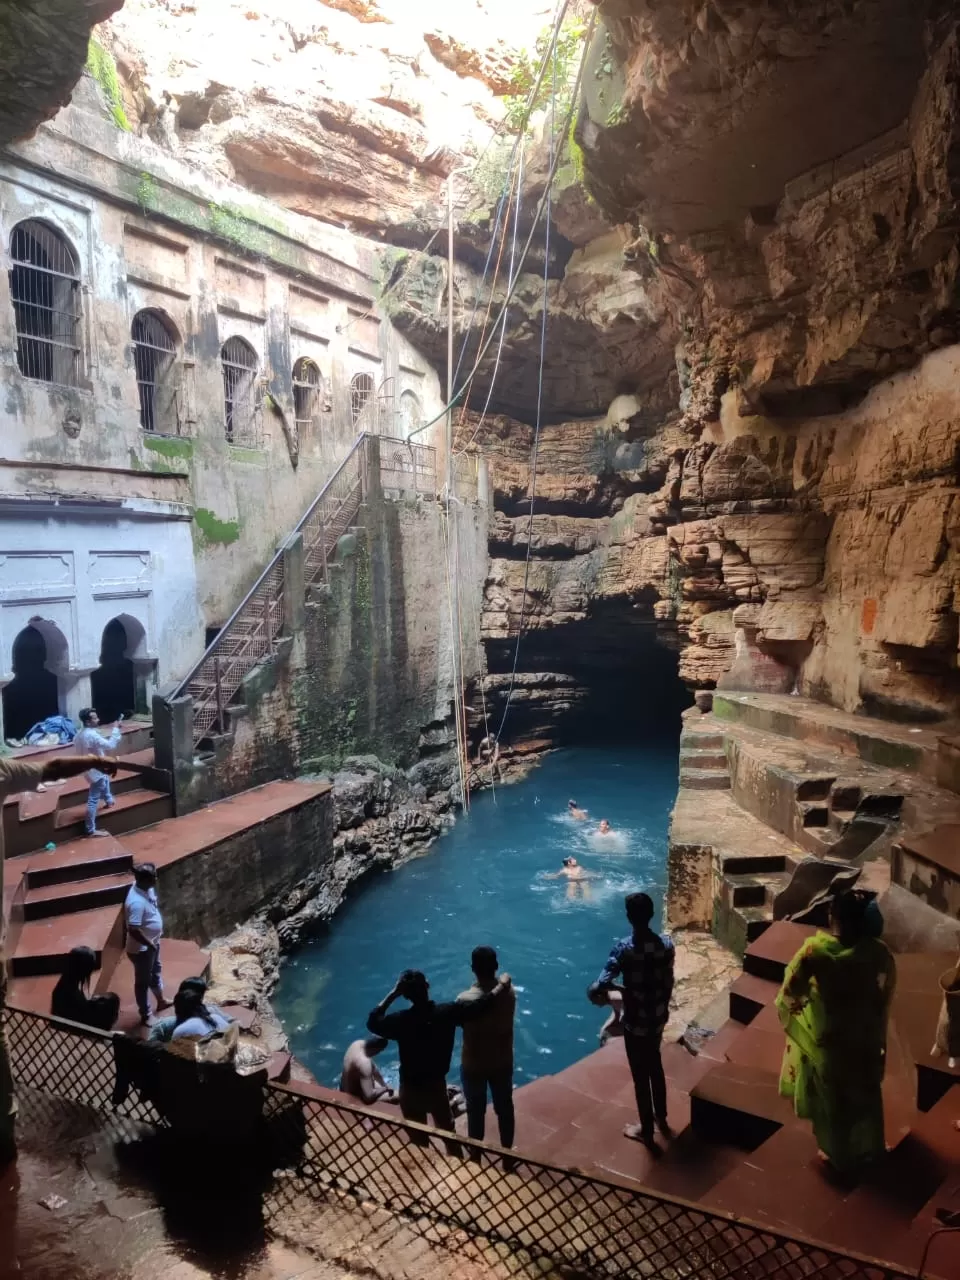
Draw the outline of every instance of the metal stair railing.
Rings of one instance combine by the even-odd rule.
[[[213,730],[226,732],[226,711],[246,676],[273,651],[284,626],[284,549],[280,548],[196,664],[182,679],[168,700],[189,696],[193,703],[193,741],[195,746]],[[326,581],[328,560],[339,538],[355,520],[362,501],[367,459],[367,436],[362,434],[294,529],[303,536],[306,585]]]
[[[168,698],[168,702],[188,695],[193,701],[193,747],[213,731],[226,732],[226,711],[246,676],[273,651],[284,628],[285,559],[282,546],[192,669],[183,678]],[[371,434],[363,432],[292,531],[303,538],[304,582],[305,588],[327,581],[329,561],[338,541],[356,520],[368,486]],[[430,447],[376,436],[383,485],[421,494],[435,494],[436,474],[435,450]],[[405,462],[403,482],[396,482],[392,472],[401,454]]]

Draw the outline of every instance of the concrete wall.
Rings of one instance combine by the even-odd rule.
[[[90,109],[96,99],[82,94],[51,123],[0,158],[0,427],[4,441],[0,471],[0,555],[30,553],[35,561],[0,577],[0,680],[10,679],[10,645],[25,615],[48,619],[68,640],[63,702],[99,650],[104,611],[84,582],[86,551],[149,554],[135,594],[143,609],[121,609],[142,619],[161,684],[184,673],[205,647],[204,628],[223,623],[363,428],[393,435],[414,425],[407,410],[414,394],[425,421],[441,408],[439,384],[423,358],[376,313],[381,265],[370,247],[345,233],[322,227],[181,164],[146,140],[121,132]],[[79,280],[80,385],[65,386],[27,376],[20,367],[10,279],[12,231],[25,219],[38,219],[64,237],[75,259]],[[144,308],[160,314],[174,340],[175,354],[152,433],[142,427],[131,325]],[[221,346],[235,336],[250,344],[257,362],[253,447],[238,447],[226,440]],[[302,356],[314,361],[323,376],[322,411],[295,441],[292,367]],[[359,423],[351,412],[350,379],[367,373],[382,394]],[[65,600],[61,551],[79,547],[69,601]],[[38,522],[33,513],[56,503],[56,517]]]
[[[165,929],[170,936],[193,939],[202,944],[219,935],[227,933],[333,858],[333,800],[331,790],[258,825],[250,828],[160,870],[158,887],[164,913]]]
[[[231,710],[231,732],[214,741],[211,758],[195,763],[188,710],[157,706],[158,743],[167,741],[161,718],[170,717],[170,759],[158,748],[177,779],[178,812],[276,777],[333,770],[349,755],[373,754],[386,763],[406,768],[435,756],[449,761],[452,748],[453,653],[446,573],[448,551],[442,507],[430,499],[387,500],[374,488],[361,511],[358,528],[341,538],[328,586],[310,589],[277,652],[255,669],[243,684],[241,704]],[[487,507],[468,503],[457,510],[461,598],[478,606],[463,608],[459,629],[465,682],[479,674],[479,600],[486,562]],[[295,545],[287,554],[287,580],[296,575],[299,556]],[[179,732],[172,723],[182,714]]]

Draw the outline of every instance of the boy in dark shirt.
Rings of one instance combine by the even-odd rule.
[[[429,1114],[436,1128],[454,1131],[454,1124],[445,1078],[451,1065],[456,1029],[470,1019],[481,1016],[510,984],[509,975],[502,974],[495,989],[468,1003],[449,1002],[437,1004],[429,998],[429,984],[422,971],[404,970],[394,988],[369,1015],[367,1027],[373,1035],[397,1041],[400,1063],[399,1103],[404,1119],[426,1124]],[[410,1001],[410,1007],[391,1013],[386,1012],[390,1005],[401,996]]]
[[[656,934],[650,927],[655,905],[646,893],[631,893],[625,899],[627,918],[632,927],[632,934],[616,943],[600,977],[587,994],[595,1004],[607,1004],[610,991],[622,995],[623,1038],[634,1084],[640,1123],[626,1126],[624,1135],[649,1145],[653,1143],[654,1122],[664,1136],[668,1136],[666,1084],[660,1054],[662,1035],[668,1020],[674,981],[675,947],[668,934]]]

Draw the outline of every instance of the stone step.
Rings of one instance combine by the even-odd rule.
[[[827,829],[830,824],[830,811],[826,803],[819,801],[799,801],[798,806],[801,816],[801,824],[804,829],[819,828]]]
[[[712,732],[684,729],[681,735],[680,744],[681,751],[686,749],[695,750],[708,750],[717,751],[723,749],[725,740],[723,732]]]
[[[97,825],[115,835],[133,831],[156,824],[164,819],[173,817],[173,800],[170,794],[141,788],[118,795],[115,804],[111,809],[100,808],[97,817]],[[86,806],[82,804],[57,811],[55,823],[58,835],[63,835],[70,839],[83,833],[86,816]]]
[[[883,768],[915,772],[932,780],[936,779],[939,730],[911,726],[843,712],[808,699],[785,695],[723,693],[717,692],[713,702],[713,716],[719,720],[743,725],[815,746],[826,747]]]
[[[721,855],[721,864],[723,873],[731,875],[754,874],[763,874],[781,872],[792,872],[795,863],[785,855],[774,854],[770,855],[742,856],[736,855],[731,856]]]
[[[681,746],[680,757],[680,765],[682,769],[686,768],[728,771],[728,764],[725,752],[721,750],[712,750],[688,749]]]
[[[735,906],[724,901],[722,897],[715,905],[713,931],[715,937],[736,955],[743,956],[748,947],[762,935],[772,922],[771,908],[766,904],[759,906]]]
[[[759,1068],[739,1063],[718,1063],[691,1091],[691,1126],[697,1136],[749,1151],[755,1150],[793,1119],[793,1104],[788,1100],[779,1096],[777,1076]]]
[[[724,875],[721,884],[721,898],[732,907],[772,907],[773,899],[789,881],[789,875],[785,872],[774,872],[764,875],[746,874]]]
[[[729,1015],[731,1020],[747,1025],[751,1023],[763,1009],[772,1004],[779,990],[777,983],[743,972],[729,987]]]
[[[782,983],[786,968],[805,940],[816,932],[815,928],[786,921],[777,921],[769,925],[758,938],[750,942],[744,956],[744,972],[771,982]]]
[[[690,769],[681,767],[679,779],[679,786],[694,790],[729,790],[731,785],[729,773],[725,771],[702,769]]]
[[[132,881],[129,871],[116,874],[28,889],[23,905],[24,921],[31,921],[107,906],[121,906],[130,889]]]
[[[25,922],[20,932],[15,953],[11,961],[12,977],[22,978],[61,973],[68,952],[75,946],[89,946],[96,954],[99,968],[103,952],[117,919],[119,909],[115,906],[103,906],[63,915]]]

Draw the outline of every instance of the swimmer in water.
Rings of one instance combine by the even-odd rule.
[[[559,871],[545,874],[544,879],[567,879],[567,899],[572,900],[580,897],[589,898],[591,893],[589,882],[599,878],[595,873],[588,871],[581,866],[574,857],[570,856],[563,859],[563,865]]]
[[[575,800],[571,799],[568,802],[568,812],[571,817],[578,821],[585,821],[588,817],[588,812],[578,806]]]
[[[570,881],[584,881],[597,878],[595,874],[584,869],[572,855],[563,859],[563,865],[559,871],[552,873],[547,873],[544,878],[549,879],[565,878]]]
[[[601,819],[597,833],[598,835],[605,835],[614,834],[607,819]]]

